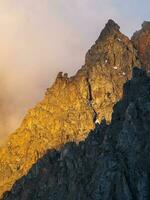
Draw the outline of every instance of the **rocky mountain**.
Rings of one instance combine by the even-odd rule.
[[[135,32],[135,33],[132,38],[133,39],[131,39],[135,47],[138,51],[138,56],[141,62],[143,67],[150,73],[150,22],[146,21],[142,24],[142,29],[139,31]]]
[[[87,53],[84,66],[72,77],[68,77],[68,75],[61,72],[58,75],[55,82],[51,87],[47,89],[44,99],[28,112],[19,128],[10,137],[6,145],[0,149],[0,195],[9,190],[15,182],[23,176],[27,174],[32,165],[38,161],[41,157],[45,155],[48,149],[57,149],[61,149],[66,143],[75,141],[78,144],[86,138],[91,130],[95,129],[95,124],[100,123],[105,119],[107,124],[112,123],[111,120],[112,111],[114,106],[123,96],[123,84],[130,79],[133,66],[140,66],[143,61],[140,55],[140,47],[136,43],[135,35],[131,40],[120,32],[119,27],[113,20],[109,20],[95,43]],[[148,59],[144,66],[147,70],[149,65]],[[146,22],[146,30],[149,29],[149,24]],[[55,151],[56,155],[60,153]],[[136,34],[140,35],[138,31]],[[86,175],[86,168],[84,169]],[[72,144],[76,146],[73,142]]]
[[[133,78],[124,85],[123,98],[115,105],[110,125],[107,125],[105,119],[100,124],[96,124],[96,128],[92,131],[90,133],[86,140],[78,143],[71,142],[64,145],[59,151],[53,150],[48,150],[46,154],[31,168],[28,174],[16,182],[10,192],[5,193],[3,200],[87,200],[150,200],[150,78],[143,69],[135,68],[133,70]]]

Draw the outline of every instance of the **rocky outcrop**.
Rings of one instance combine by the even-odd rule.
[[[121,200],[150,200],[150,150],[150,77],[147,76],[145,71],[141,69],[135,68],[133,71],[133,78],[124,85],[123,98],[114,107],[111,124],[107,125],[105,120],[102,121],[101,125],[97,124],[95,130],[91,132],[85,141],[78,144],[72,142],[64,145],[59,151],[53,150],[48,150],[46,154],[31,168],[28,174],[16,182],[10,192],[5,193],[3,200],[64,200],[108,200],[112,199]]]
[[[120,27],[113,21],[109,20],[96,42],[91,48],[86,55],[85,61],[85,65],[87,68],[91,90],[92,101],[92,105],[97,114],[97,117],[100,122],[104,117],[109,123],[111,119],[112,110],[113,106],[122,96],[122,88],[124,83],[131,78],[131,72],[133,66],[141,66],[137,57],[136,50],[129,39],[119,31]]]
[[[7,143],[0,151],[0,195],[11,188],[15,181],[27,173],[33,164],[46,153],[47,149],[60,149],[65,143],[74,141],[78,143],[86,138],[90,130],[93,130],[96,122],[100,123],[102,119],[106,119],[106,123],[110,123],[111,119],[112,111],[114,104],[122,98],[123,92],[122,88],[124,83],[131,78],[132,66],[140,66],[140,62],[137,55],[137,51],[133,46],[132,42],[124,35],[119,30],[119,26],[114,21],[109,20],[98,39],[88,52],[85,59],[85,65],[72,77],[68,77],[68,74],[59,73],[54,84],[47,91],[43,100],[27,113],[19,129],[11,135]]]
[[[150,22],[146,21],[142,24],[142,29],[134,33],[133,38],[132,36],[132,41],[135,47],[138,51],[138,55],[143,66],[148,72],[149,74],[150,72]]]

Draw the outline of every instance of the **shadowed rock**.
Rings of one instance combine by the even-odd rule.
[[[85,63],[77,73],[75,76],[69,78],[66,74],[59,73],[54,84],[48,89],[43,100],[27,113],[20,127],[10,137],[6,145],[0,149],[0,195],[4,192],[10,189],[15,182],[17,180],[27,173],[34,163],[46,153],[48,149],[59,149],[68,142],[72,142],[74,141],[78,143],[86,138],[89,132],[94,129],[96,122],[100,122],[104,118],[108,124],[110,123],[112,114],[113,106],[124,96],[122,88],[124,83],[131,78],[131,73],[133,66],[140,66],[140,61],[137,54],[137,51],[128,37],[127,37],[121,33],[117,24],[111,20],[109,20],[98,39],[88,52],[85,59]],[[123,118],[124,115],[117,115],[118,120]],[[118,128],[122,123],[118,123]],[[114,134],[113,141],[115,138]]]
[[[131,39],[135,47],[138,51],[138,55],[141,62],[143,66],[148,72],[149,74],[150,72],[150,22],[146,21],[142,24],[142,29],[134,33],[134,34]]]
[[[15,183],[11,191],[4,194],[3,200],[65,200],[146,200],[150,200],[150,116],[150,79],[143,70],[136,68],[133,71],[133,78],[124,85],[124,92],[123,99],[121,100],[115,105],[111,124],[107,126],[106,121],[102,121],[101,125],[97,124],[93,132],[92,130],[86,139],[78,144],[72,142],[64,145],[59,151],[53,150],[49,150],[29,171],[27,175],[23,177]]]

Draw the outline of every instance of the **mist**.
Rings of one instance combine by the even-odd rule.
[[[51,85],[59,71],[67,72],[71,75],[75,73],[80,68],[84,62],[85,53],[98,37],[101,30],[109,18],[116,20],[122,28],[121,30],[126,34],[130,36],[135,30],[139,28],[143,20],[148,20],[147,16],[150,12],[146,11],[149,7],[150,3],[146,1],[147,4],[144,11],[147,14],[143,14],[136,16],[136,9],[138,13],[138,9],[136,6],[136,1],[131,3],[135,10],[131,21],[126,15],[126,12],[122,12],[124,5],[120,5],[119,1],[105,0],[107,1],[97,0],[78,0],[74,1],[56,0],[1,0],[0,5],[0,77],[0,143],[19,126],[27,110],[32,107],[43,98],[45,90]],[[126,8],[126,10],[130,15],[130,9]]]

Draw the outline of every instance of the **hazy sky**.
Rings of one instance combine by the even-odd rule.
[[[150,0],[85,0],[0,0],[0,71],[1,83],[0,102],[3,110],[2,113],[5,116],[1,122],[0,126],[3,126],[5,120],[5,126],[6,130],[1,131],[1,134],[10,131],[19,124],[23,114],[43,96],[45,88],[49,86],[59,71],[69,72],[71,74],[75,72],[84,62],[84,55],[89,48],[97,38],[101,30],[109,18],[113,19],[120,25],[123,32],[129,36],[131,36],[134,31],[139,29],[141,24],[145,20],[150,20]]]

